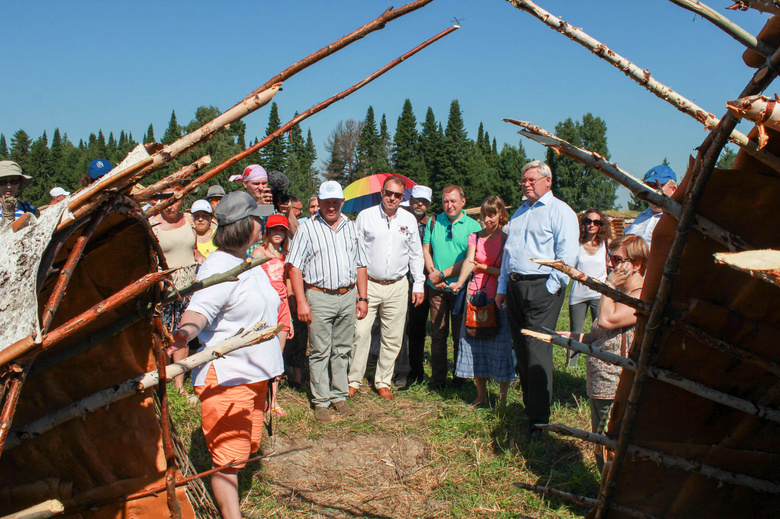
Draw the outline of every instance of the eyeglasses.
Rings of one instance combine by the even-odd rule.
[[[584,218],[583,221],[584,225],[588,226],[589,225],[594,225],[598,227],[602,226],[603,224],[602,220],[593,220],[589,218]]]
[[[15,176],[13,177],[0,178],[0,185],[19,185],[21,181],[22,180],[18,177]]]
[[[526,185],[533,185],[539,181],[549,177],[540,177],[536,179],[522,179],[518,181],[521,186]]]
[[[626,262],[630,262],[631,260],[630,258],[626,258],[619,256],[611,254],[608,254],[610,261],[616,264],[618,264]]]
[[[403,192],[396,192],[387,190],[383,190],[384,197],[385,196],[389,198],[395,198],[400,200],[403,198],[404,194]]]
[[[208,220],[211,218],[211,214],[204,212],[200,212],[199,210],[199,212],[192,214],[193,219],[196,220]]]

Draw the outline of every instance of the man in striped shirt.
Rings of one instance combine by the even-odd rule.
[[[310,381],[316,420],[331,423],[330,407],[340,414],[354,414],[346,402],[348,391],[348,361],[354,338],[355,320],[365,318],[368,309],[367,286],[367,254],[359,242],[355,224],[342,214],[343,194],[341,186],[336,181],[326,181],[320,187],[318,197],[320,212],[300,225],[294,237],[287,260],[290,265],[289,275],[298,306],[297,313],[298,319],[309,324],[310,360]]]

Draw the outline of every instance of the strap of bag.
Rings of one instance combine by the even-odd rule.
[[[627,355],[627,340],[626,333],[624,332],[620,334],[621,339],[620,352],[622,357],[626,357]]]
[[[506,242],[507,234],[502,232],[502,240],[501,244],[500,251],[493,263],[492,267],[496,267],[499,263],[501,259],[503,254],[503,250]],[[482,286],[479,291],[484,291],[489,281],[490,277],[487,274],[484,276],[485,280]],[[475,252],[480,239],[479,232],[473,233],[476,235]]]

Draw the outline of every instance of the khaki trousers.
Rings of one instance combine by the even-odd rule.
[[[349,386],[359,388],[364,376],[371,345],[371,329],[378,313],[381,321],[381,333],[379,357],[375,374],[375,388],[390,388],[396,360],[403,341],[408,303],[409,283],[404,278],[390,285],[384,285],[368,280],[367,292],[369,301],[367,314],[365,318],[356,321],[355,328],[354,341],[350,355],[349,372]]]

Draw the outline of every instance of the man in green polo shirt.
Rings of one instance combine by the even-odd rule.
[[[480,224],[462,211],[466,201],[462,188],[456,185],[449,185],[443,189],[442,199],[444,212],[429,220],[423,239],[423,251],[426,269],[429,273],[426,288],[427,296],[430,306],[430,317],[432,325],[431,356],[432,374],[429,385],[432,390],[437,390],[445,385],[447,378],[447,341],[450,321],[451,325],[455,365],[457,360],[462,318],[462,310],[457,314],[452,314],[457,297],[448,288],[449,283],[457,281],[462,263],[466,255],[469,234],[481,230]],[[452,379],[455,384],[460,380]]]

